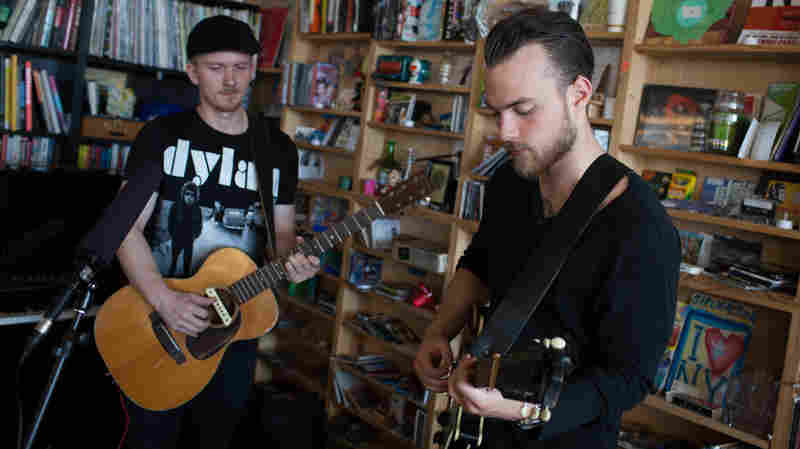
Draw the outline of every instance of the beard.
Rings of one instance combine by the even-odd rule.
[[[534,180],[552,167],[571,151],[574,145],[577,134],[576,128],[567,115],[565,115],[555,141],[547,145],[537,147],[533,147],[523,144],[512,144],[516,149],[521,150],[518,156],[512,159],[513,167],[516,173],[521,177],[528,180]]]

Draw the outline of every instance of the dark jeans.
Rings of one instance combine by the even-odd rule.
[[[143,409],[126,398],[125,403],[130,420],[125,447],[131,449],[205,448],[224,449],[229,445],[237,425],[245,412],[248,396],[251,391],[257,348],[257,339],[232,343],[228,348],[215,374],[207,386],[194,398],[182,406],[171,410],[160,412]]]

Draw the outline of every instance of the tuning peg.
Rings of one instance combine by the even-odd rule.
[[[550,344],[553,349],[560,350],[562,350],[566,348],[566,342],[564,338],[560,337],[555,337],[551,339],[550,340]]]
[[[548,422],[551,418],[552,416],[551,412],[549,408],[545,406],[542,410],[540,415],[540,419],[544,422]]]

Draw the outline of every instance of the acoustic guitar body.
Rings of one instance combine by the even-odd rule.
[[[100,307],[95,322],[95,339],[98,350],[113,378],[128,398],[143,408],[160,411],[178,407],[196,396],[211,380],[227,347],[235,341],[257,338],[274,328],[278,317],[278,307],[271,290],[267,289],[232,310],[233,321],[229,326],[213,325],[195,339],[161,324],[161,341],[155,329],[160,328],[153,321],[158,318],[153,308],[136,289],[129,285],[116,292]],[[207,287],[227,287],[256,270],[257,266],[245,252],[232,248],[223,248],[211,254],[193,277],[185,279],[165,279],[171,289],[203,295]],[[172,345],[180,349],[180,361],[166,350]]]

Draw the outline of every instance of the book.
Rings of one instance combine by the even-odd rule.
[[[698,122],[707,119],[704,115],[706,110],[711,110],[717,94],[717,90],[674,86],[647,84],[643,90],[634,140],[634,145],[688,151],[691,147],[693,130]]]
[[[667,192],[671,183],[672,175],[671,173],[648,169],[644,169],[641,176],[653,189],[660,201],[667,197]]]
[[[751,337],[755,319],[754,309],[750,306],[697,292],[689,297],[686,315],[678,341],[665,388],[667,392],[681,394],[711,408],[719,408],[724,404],[729,380],[741,371],[744,357]]]
[[[743,28],[736,43],[747,45],[795,45],[800,44],[800,23],[791,18],[800,13],[800,6],[771,6],[772,2],[765,0],[754,0],[749,7]]]
[[[262,50],[259,56],[258,63],[258,68],[268,68],[275,67],[277,60],[278,51],[284,38],[285,29],[288,17],[289,8],[285,7],[274,7],[270,8],[261,8],[262,18],[260,36]]]

